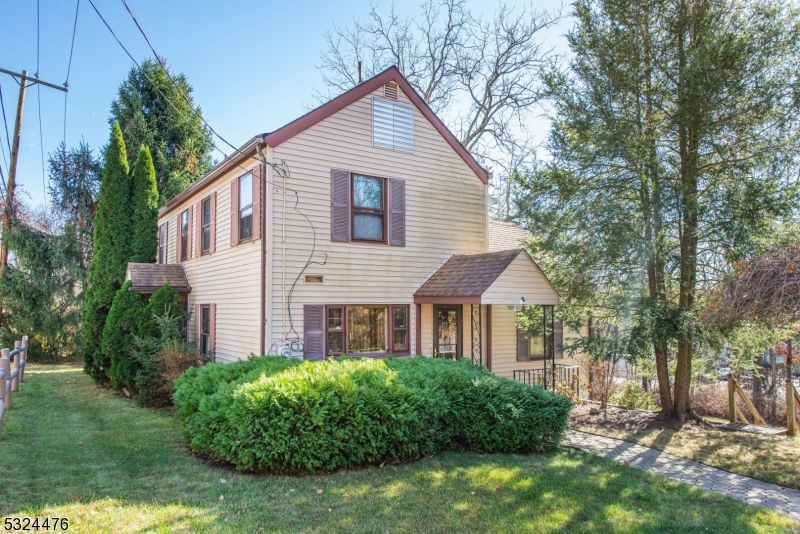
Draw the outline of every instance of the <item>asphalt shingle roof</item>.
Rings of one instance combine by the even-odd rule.
[[[516,248],[515,249],[468,255],[454,255],[427,280],[415,294],[415,296],[434,297],[438,296],[447,297],[456,297],[478,296],[482,295],[523,249]]]
[[[175,291],[179,293],[188,293],[192,290],[182,264],[162,264],[140,263],[129,263],[127,269],[126,280],[133,280],[131,291],[143,293],[149,293],[157,291],[166,283]]]
[[[527,231],[512,223],[490,220],[489,223],[489,251],[496,251],[522,248],[531,236]]]

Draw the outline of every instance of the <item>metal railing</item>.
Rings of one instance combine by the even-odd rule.
[[[19,391],[19,385],[24,379],[24,370],[27,362],[28,336],[23,336],[21,340],[15,341],[13,350],[6,348],[0,349],[0,399],[3,399],[0,403],[0,437],[2,437],[5,410],[12,408],[12,393]]]
[[[519,382],[532,386],[537,386],[552,389],[557,392],[571,397],[580,398],[580,367],[576,365],[554,364],[553,368],[547,369],[539,368],[535,369],[513,370],[513,379]]]

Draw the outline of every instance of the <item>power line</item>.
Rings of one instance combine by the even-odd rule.
[[[43,194],[45,209],[47,209],[47,191],[45,167],[43,136],[42,123],[41,100],[40,96],[41,94],[41,85],[37,84],[37,103],[39,124],[40,144],[41,162],[43,186]],[[40,0],[37,0],[37,70],[35,76],[37,80],[40,78]]]
[[[9,158],[11,151],[10,141],[10,137],[8,129],[6,116],[3,97],[2,92],[2,87],[0,84],[0,107],[2,107],[3,120],[4,122],[6,137],[6,142],[9,152]]]
[[[70,74],[74,48],[77,24],[80,4],[80,0],[77,0],[76,9],[73,27],[73,32],[66,76],[66,80],[64,86],[68,88],[68,82]],[[65,91],[64,106],[64,113],[63,136],[62,141],[65,145],[67,116],[67,101],[68,93]]]
[[[213,128],[192,104],[188,97],[177,83],[170,73],[165,64],[154,48],[146,34],[133,13],[126,0],[122,0],[122,2],[153,53],[156,59],[185,102],[190,108],[203,122],[209,129],[216,136],[235,151],[240,153],[239,149],[228,141],[217,132]],[[253,159],[257,160],[259,159],[249,155]]]

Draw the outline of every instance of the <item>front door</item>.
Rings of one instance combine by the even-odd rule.
[[[434,357],[449,359],[461,359],[461,341],[460,337],[461,327],[461,307],[457,306],[435,306],[434,345]]]

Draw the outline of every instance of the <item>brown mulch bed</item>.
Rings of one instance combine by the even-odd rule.
[[[691,421],[681,424],[678,420],[662,418],[659,413],[642,410],[626,409],[611,406],[599,410],[599,414],[593,415],[589,411],[598,407],[587,404],[575,407],[570,414],[570,421],[573,425],[588,426],[601,426],[608,429],[630,431],[646,429],[655,429],[662,430],[666,429],[677,430],[692,428],[702,428],[701,424]]]

